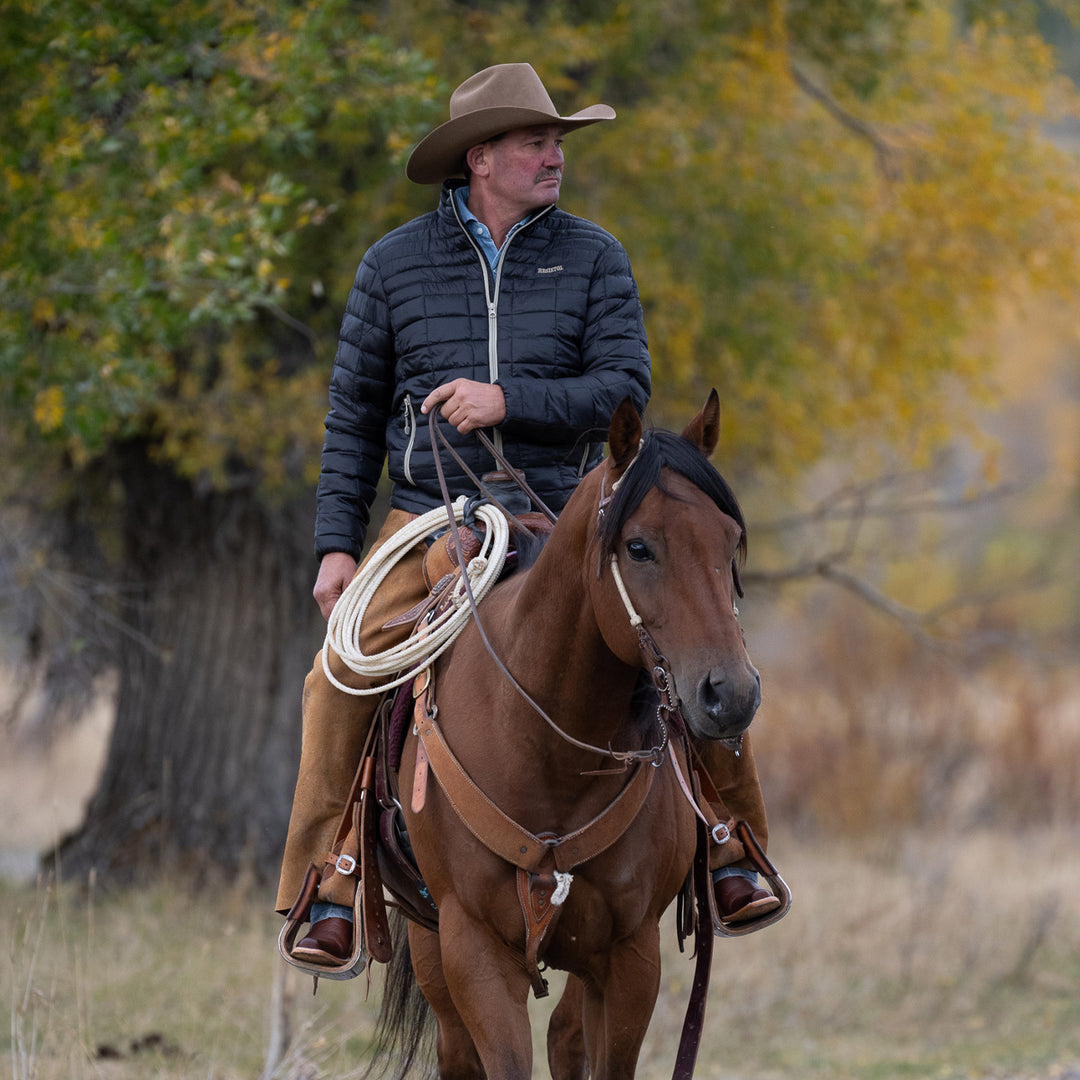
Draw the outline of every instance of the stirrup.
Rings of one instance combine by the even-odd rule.
[[[341,981],[355,978],[365,969],[366,961],[363,944],[362,901],[362,884],[358,883],[353,902],[353,942],[350,956],[335,964],[319,964],[293,956],[292,950],[301,928],[307,924],[311,903],[305,905],[297,904],[289,913],[278,937],[278,950],[283,959],[292,966],[318,979],[322,978]]]
[[[746,853],[764,879],[771,893],[780,899],[780,906],[771,913],[752,920],[728,926],[722,922],[717,911],[715,898],[710,879],[708,892],[709,906],[712,918],[714,934],[718,936],[732,937],[743,936],[765,928],[779,921],[789,912],[793,896],[786,883],[761,848],[749,824],[745,821],[739,821],[735,830],[737,837],[742,843]]]

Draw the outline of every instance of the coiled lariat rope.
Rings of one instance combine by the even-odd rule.
[[[426,541],[429,536],[447,528],[448,514],[443,506],[421,515],[397,532],[375,552],[361,573],[357,574],[342,593],[331,613],[323,649],[323,668],[329,680],[342,692],[356,696],[377,695],[406,683],[448,649],[473,615],[463,580],[457,579],[450,594],[452,603],[426,626],[423,634],[414,634],[396,646],[370,656],[363,653],[359,643],[361,623],[370,601],[385,578],[411,549]],[[479,553],[467,564],[468,585],[477,602],[490,590],[502,570],[509,545],[509,523],[500,508],[484,502],[474,509],[475,516],[487,525]],[[331,671],[330,654],[332,648],[351,671],[367,679],[384,680],[368,687],[351,687],[341,682]],[[462,495],[452,505],[456,525],[464,519],[466,499]]]

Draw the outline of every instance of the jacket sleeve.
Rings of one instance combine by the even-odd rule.
[[[386,428],[392,400],[394,356],[387,301],[373,250],[369,249],[360,265],[345,309],[328,392],[330,399],[316,500],[315,551],[318,558],[331,551],[347,552],[359,560],[386,453]]]
[[[606,434],[614,410],[629,396],[639,413],[643,413],[651,392],[650,358],[639,295],[627,254],[619,242],[611,236],[597,254],[589,283],[584,330],[581,342],[581,375],[545,380],[540,387],[536,379],[504,378],[497,379],[506,399],[506,417],[501,425],[506,434],[536,442],[565,441],[568,430],[576,435]]]

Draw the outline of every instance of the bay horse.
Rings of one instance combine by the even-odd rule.
[[[628,400],[616,412],[609,427],[609,456],[582,479],[533,564],[495,587],[479,606],[480,625],[472,621],[434,668],[432,723],[407,737],[398,775],[408,832],[421,873],[438,908],[438,932],[410,922],[408,951],[416,984],[436,1016],[438,1069],[444,1080],[530,1077],[533,1044],[527,1006],[540,964],[570,973],[548,1029],[548,1059],[554,1080],[632,1078],[660,984],[659,919],[685,881],[695,853],[697,821],[679,779],[663,716],[633,706],[644,664],[639,623],[667,662],[687,729],[698,740],[736,739],[749,725],[760,701],[760,679],[747,654],[735,607],[738,566],[747,549],[743,517],[730,487],[708,461],[720,435],[716,391],[682,434],[646,429]],[[508,840],[523,857],[491,850],[484,829],[467,825],[443,783],[446,768],[436,751],[458,761],[490,813],[518,828]],[[619,832],[573,847],[582,829],[620,800],[641,804]],[[534,918],[550,920],[538,936],[528,933],[529,875],[518,868],[531,859],[542,887],[531,899]]]

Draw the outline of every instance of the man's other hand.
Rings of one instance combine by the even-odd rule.
[[[328,620],[332,610],[338,599],[355,574],[358,564],[350,554],[343,552],[328,552],[321,560],[316,583],[313,592],[314,597],[324,618]]]
[[[438,387],[430,393],[421,405],[421,413],[426,414],[441,404],[440,414],[463,434],[475,429],[496,426],[504,420],[506,415],[505,401],[501,386],[458,378]]]

